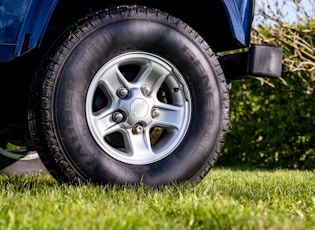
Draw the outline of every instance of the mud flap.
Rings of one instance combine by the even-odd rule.
[[[259,45],[251,45],[249,49],[249,51],[247,71],[249,75],[260,76],[275,77],[279,77],[281,76],[282,68],[282,48],[280,47],[275,46]]]
[[[263,45],[252,44],[250,47],[245,50],[229,53],[225,53],[218,55],[218,59],[224,72],[225,76],[228,80],[234,80],[241,79],[253,76],[274,77],[281,77],[282,69],[282,48],[277,46]]]

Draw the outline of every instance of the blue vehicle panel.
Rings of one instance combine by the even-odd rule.
[[[249,1],[237,0],[224,0],[224,4],[225,4],[228,17],[229,18],[232,29],[232,33],[235,39],[245,46],[248,46],[250,41],[250,32],[253,15],[254,2],[250,0]]]
[[[16,43],[18,36],[20,30],[26,14],[27,9],[31,0],[20,0],[22,1],[15,0],[11,1],[9,0],[3,0],[0,4],[0,17],[1,19],[0,24],[0,28],[2,32],[0,34],[0,42],[3,43]]]
[[[59,0],[47,0],[43,1],[39,0],[0,0],[0,62],[10,61],[34,48],[39,46],[50,18]],[[252,17],[253,1],[251,0],[217,0],[223,2],[230,24],[232,36],[240,44],[248,47],[250,38],[250,30]]]
[[[0,61],[9,61],[34,48],[39,45],[44,32],[57,1],[58,0],[47,0],[43,1],[39,0],[0,0],[0,30],[1,28],[0,37]]]

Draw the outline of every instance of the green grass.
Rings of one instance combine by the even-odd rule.
[[[165,186],[158,188],[148,188],[144,186],[94,186],[89,184],[84,186],[58,185],[49,175],[15,176],[0,175],[0,229],[24,229],[80,229],[84,230],[93,229],[168,229],[172,230],[189,229],[299,229],[315,229],[315,172],[309,171],[300,171],[278,170],[271,171],[255,170],[242,170],[218,168],[213,168],[205,179],[198,186],[184,185]]]

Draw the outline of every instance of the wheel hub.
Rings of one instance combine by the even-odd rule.
[[[137,118],[141,118],[146,116],[147,115],[149,110],[149,106],[145,100],[137,98],[138,99],[133,100],[130,105],[130,111],[133,116]]]
[[[124,124],[127,127],[132,127],[136,124],[141,123],[145,125],[147,125],[151,123],[152,119],[150,111],[151,111],[155,104],[156,103],[154,99],[150,96],[146,97],[141,93],[141,89],[137,88],[132,88],[134,89],[129,90],[128,94],[129,96],[125,98],[120,98],[119,101],[118,106],[118,110],[124,111],[125,115]]]

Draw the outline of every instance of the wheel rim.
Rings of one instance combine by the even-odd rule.
[[[39,158],[39,156],[37,152],[33,151],[26,150],[14,151],[6,149],[4,149],[0,147],[0,154],[1,154],[9,158],[16,160],[33,160]]]
[[[125,163],[139,165],[152,163],[160,160],[168,156],[182,141],[188,129],[190,121],[192,108],[189,91],[185,83],[184,79],[174,67],[167,61],[153,54],[142,52],[131,52],[117,57],[104,65],[95,75],[88,89],[86,100],[86,115],[89,128],[94,139],[103,150],[112,157]]]

